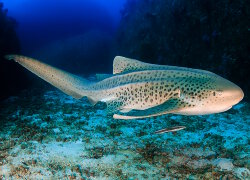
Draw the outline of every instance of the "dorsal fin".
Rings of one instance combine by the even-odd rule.
[[[150,67],[152,64],[145,63],[137,60],[124,57],[120,56],[116,56],[113,62],[113,74],[116,74],[129,72],[143,70],[150,68]]]
[[[187,71],[199,73],[207,73],[211,74],[211,72],[205,70],[195,69],[183,67],[173,66],[163,65],[159,65],[142,62],[137,60],[124,57],[120,56],[116,56],[113,62],[113,74],[126,73],[135,71],[150,70],[170,70]]]

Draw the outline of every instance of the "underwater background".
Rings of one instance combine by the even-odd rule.
[[[246,0],[189,0],[59,0],[0,0],[0,174],[0,179],[250,179],[250,107],[249,102],[250,78],[250,3]],[[86,99],[76,100],[64,94],[15,63],[4,59],[6,54],[20,54],[38,59],[61,69],[93,79],[96,73],[112,73],[114,57],[118,55],[156,64],[181,66],[209,70],[233,82],[241,87],[245,95],[244,99],[230,110],[222,113],[203,116],[166,115],[137,120],[116,120],[107,115],[103,104],[91,106]],[[178,125],[187,127],[183,130],[175,133],[153,134],[156,130]]]

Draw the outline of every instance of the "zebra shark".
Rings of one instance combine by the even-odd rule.
[[[107,113],[112,114],[114,119],[133,119],[149,117],[172,113],[172,114],[191,115],[201,115],[224,112],[243,99],[244,94],[240,87],[218,75],[208,71],[183,67],[151,64],[119,56],[116,56],[113,62],[113,75],[104,76],[105,78],[96,82],[91,82],[81,77],[77,76],[31,58],[19,55],[7,55],[6,58],[15,61],[27,69],[65,93],[77,99],[80,99],[86,96],[93,105],[100,101],[107,104]]]

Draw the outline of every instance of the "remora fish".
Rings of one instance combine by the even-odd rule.
[[[185,126],[174,126],[176,127],[171,127],[159,130],[153,133],[157,134],[161,134],[169,132],[174,132],[182,130],[186,128]]]
[[[139,61],[118,56],[114,59],[113,66],[113,75],[97,82],[92,83],[82,78],[33,59],[28,57],[17,55],[9,55],[5,57],[10,60],[14,60],[38,76],[72,97],[79,99],[86,96],[93,105],[99,101],[107,103],[107,112],[111,114],[117,119],[130,119],[150,117],[169,113],[187,115],[202,115],[222,112],[228,110],[234,105],[241,101],[244,95],[240,87],[229,81],[209,71],[181,67],[161,65],[157,65],[145,63]]]

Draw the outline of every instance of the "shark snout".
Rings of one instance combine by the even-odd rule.
[[[224,87],[223,89],[225,101],[226,100],[230,106],[232,106],[238,103],[243,99],[244,95],[244,94],[241,88],[235,84],[227,80],[225,81],[228,81],[224,83]]]
[[[244,92],[242,90],[239,86],[235,85],[235,86],[232,90],[231,88],[232,99],[233,103],[232,101],[233,104],[231,105],[234,105],[238,103],[242,100],[244,96]]]

